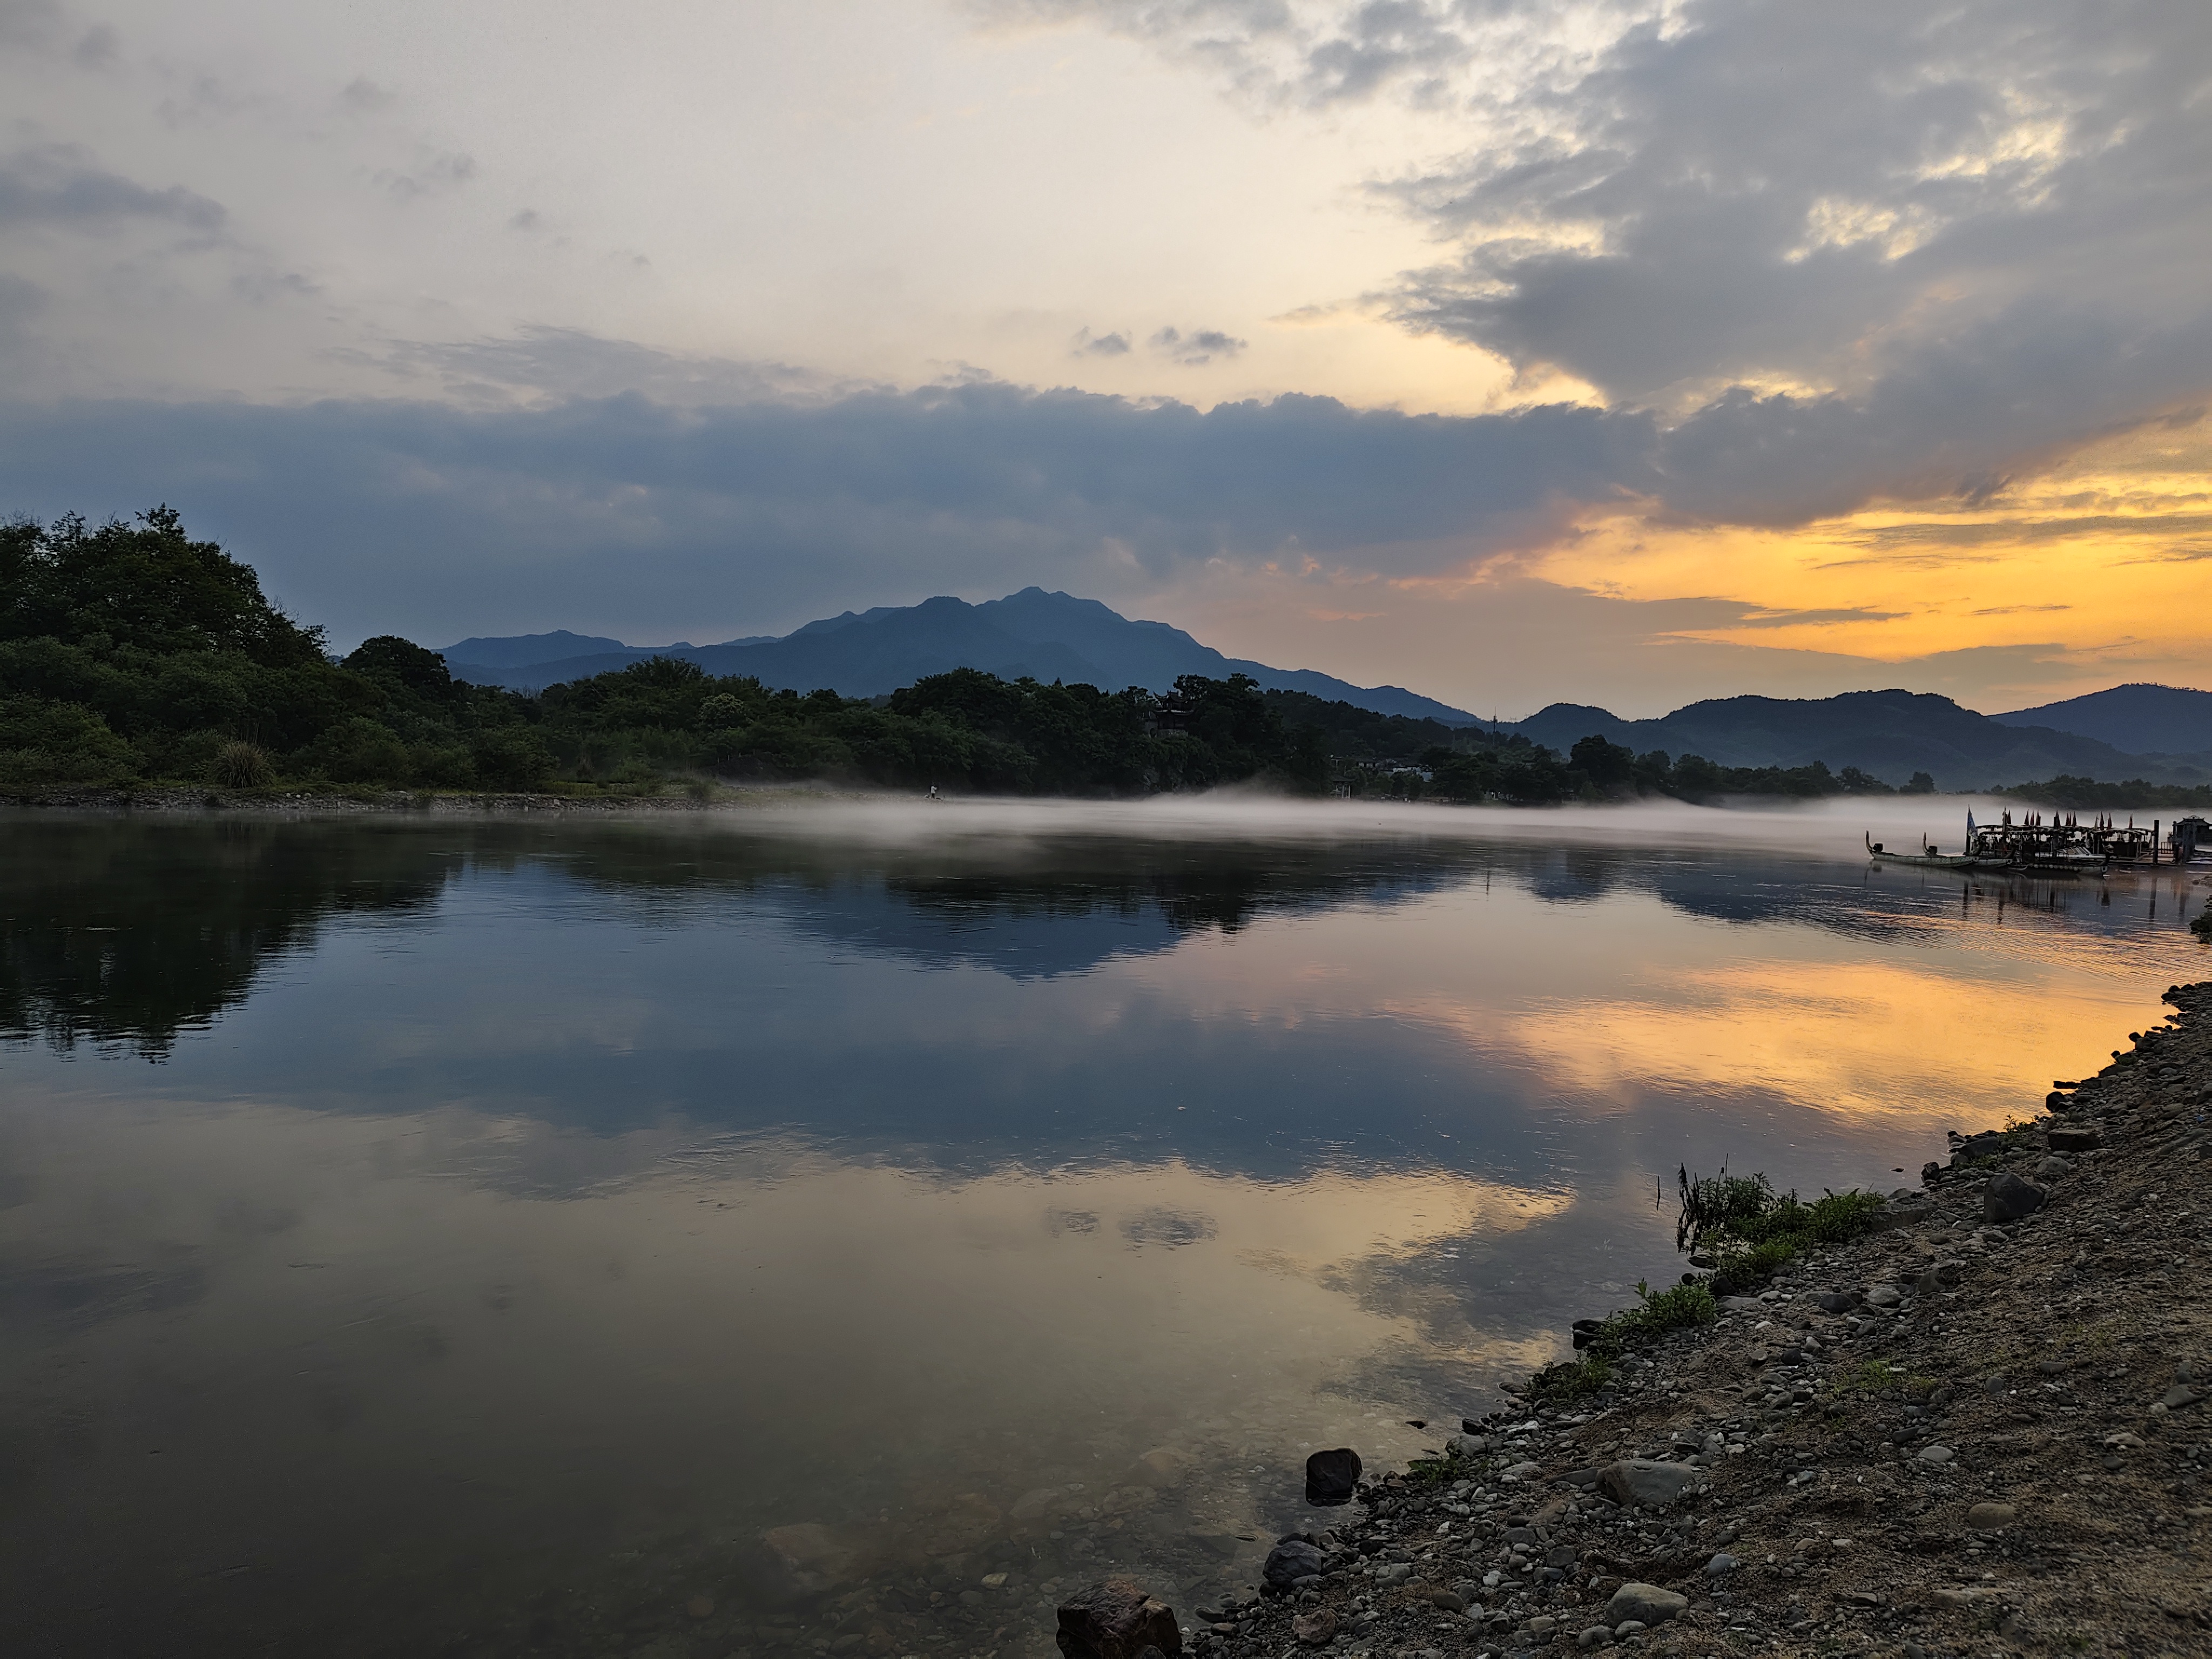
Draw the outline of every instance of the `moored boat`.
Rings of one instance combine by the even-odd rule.
[[[1963,870],[1972,870],[1984,866],[1975,857],[1966,854],[1942,854],[1937,847],[1929,845],[1923,836],[1919,851],[1914,852],[1891,852],[1881,844],[1871,842],[1870,832],[1863,836],[1869,855],[1879,861],[1911,866]]]

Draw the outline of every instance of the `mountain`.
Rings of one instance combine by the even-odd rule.
[[[1504,728],[1565,753],[1577,739],[1594,732],[1642,752],[1695,753],[1730,766],[1797,766],[1820,760],[1837,770],[1851,764],[1895,785],[1928,771],[1943,789],[1976,789],[2070,774],[2114,781],[2139,777],[2155,782],[2197,783],[2212,775],[2212,755],[2143,756],[2089,736],[1982,715],[1940,696],[1886,690],[1851,693],[1820,700],[1786,700],[1749,696],[1696,702],[1656,720],[1626,720],[1595,707],[1557,703]]]
[[[624,652],[631,649],[617,640],[578,635],[564,629],[549,633],[500,638],[468,638],[444,650],[449,664],[464,663],[490,668],[506,668],[587,654]]]
[[[441,652],[455,678],[527,690],[580,678],[660,655],[695,661],[712,675],[754,675],[767,686],[805,691],[827,687],[849,696],[874,696],[954,667],[972,667],[1007,678],[1090,684],[1114,690],[1133,684],[1164,692],[1179,675],[1249,674],[1263,689],[1296,690],[1380,712],[1463,726],[1477,724],[1476,716],[1396,686],[1363,688],[1311,670],[1285,670],[1226,656],[1166,623],[1127,619],[1100,603],[1034,587],[975,605],[948,597],[817,620],[783,636],[650,648],[568,633],[464,641]]]
[[[2057,702],[1991,716],[1995,720],[2013,726],[2037,726],[2094,739],[2134,753],[2185,755],[2212,750],[2212,692],[2134,682]]]

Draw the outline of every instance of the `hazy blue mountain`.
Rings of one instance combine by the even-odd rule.
[[[697,648],[684,641],[664,647],[631,647],[616,639],[578,635],[565,629],[522,636],[474,637],[440,649],[454,677],[477,684],[507,684],[520,690],[532,690],[579,675],[567,672],[550,679],[538,678],[538,671],[548,665],[583,662],[599,665],[582,672],[594,673],[664,655],[685,655]],[[728,643],[750,644],[774,637],[763,635]]]
[[[1227,657],[1169,624],[1127,619],[1100,603],[1034,587],[974,606],[955,598],[935,598],[914,606],[878,608],[814,621],[785,636],[647,649],[570,634],[465,641],[441,652],[457,678],[529,690],[605,672],[659,654],[686,659],[716,675],[751,674],[769,686],[806,691],[824,687],[854,697],[881,695],[932,674],[965,665],[1002,676],[1091,684],[1114,690],[1133,684],[1165,691],[1179,675],[1248,673],[1265,689],[1293,690],[1381,712],[1467,726],[1477,722],[1470,714],[1395,686],[1363,688],[1312,670],[1286,670]],[[540,651],[533,641],[573,641],[585,649]]]
[[[1991,718],[2010,726],[2038,726],[2100,741],[2131,753],[2193,755],[2212,749],[2212,692],[2144,683],[2133,683],[2039,707],[1996,714]]]
[[[2069,774],[2115,781],[2140,776],[2152,781],[2197,782],[2212,775],[2212,760],[2202,756],[2148,757],[2088,737],[2043,726],[2014,725],[1970,711],[1940,696],[1887,690],[1851,693],[1820,700],[1788,700],[1748,696],[1697,702],[1658,719],[1631,721],[1586,705],[1553,704],[1526,720],[1504,727],[1564,752],[1578,738],[1596,732],[1641,752],[1695,753],[1726,765],[1792,767],[1821,760],[1837,771],[1850,764],[1896,785],[1924,770],[1944,789],[1975,789]]]

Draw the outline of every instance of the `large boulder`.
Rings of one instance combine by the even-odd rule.
[[[1266,1583],[1278,1589],[1287,1589],[1306,1577],[1319,1575],[1327,1570],[1327,1557],[1322,1550],[1302,1538],[1293,1536],[1279,1542],[1270,1552],[1263,1565],[1262,1575]]]
[[[1632,1620],[1650,1626],[1674,1619],[1688,1609],[1688,1597],[1656,1585],[1631,1581],[1614,1592],[1607,1606],[1605,1617],[1614,1627]]]
[[[1674,1502],[1698,1478],[1699,1471],[1688,1464],[1643,1459],[1617,1460],[1600,1472],[1598,1484],[1607,1495],[1623,1506],[1657,1507]]]
[[[1310,1504],[1328,1506],[1348,1504],[1352,1498],[1363,1468],[1358,1454],[1348,1448],[1317,1451],[1308,1457],[1305,1470],[1305,1501]]]
[[[1991,1177],[1983,1192],[1983,1212],[1985,1222],[1997,1224],[2019,1220],[2041,1208],[2047,1200],[2045,1190],[2007,1171],[2001,1171]]]
[[[1110,1578],[1069,1597],[1057,1607],[1056,1644],[1066,1659],[1137,1659],[1147,1647],[1156,1648],[1169,1659],[1181,1653],[1181,1631],[1172,1610],[1127,1578]]]
[[[2096,1150],[2102,1144],[2099,1131],[2094,1127],[2052,1127],[2047,1133],[2047,1145],[2053,1153],[2079,1153]]]

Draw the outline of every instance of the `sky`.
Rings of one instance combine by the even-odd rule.
[[[342,645],[387,631],[428,642],[566,628],[647,644],[774,633],[844,610],[1043,585],[1183,627],[1231,654],[1397,685],[1508,718],[1563,699],[1646,716],[1701,696],[1908,686],[1994,712],[2130,680],[2212,684],[2212,14],[2199,0],[1808,5],[1743,0],[0,0],[0,514],[124,515],[163,501],[258,569],[270,594]]]

